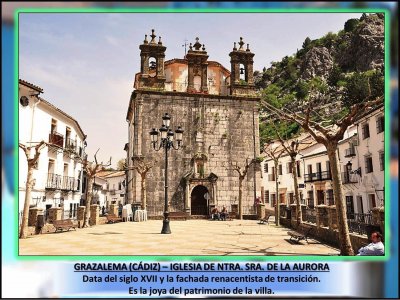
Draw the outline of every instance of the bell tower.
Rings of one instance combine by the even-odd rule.
[[[205,46],[200,43],[198,37],[196,37],[196,42],[192,47],[192,43],[190,43],[188,53],[186,54],[186,58],[188,62],[188,83],[187,92],[191,93],[195,92],[208,93],[207,78],[207,69],[208,61],[207,63],[208,56],[205,50]]]
[[[231,58],[231,67],[230,90],[232,96],[256,96],[256,92],[255,87],[253,73],[253,62],[254,53],[251,52],[248,43],[245,51],[244,46],[243,38],[240,37],[239,48],[238,50],[236,46],[236,42],[234,42],[233,50],[229,55]]]
[[[147,88],[164,90],[166,77],[165,78],[164,63],[166,47],[162,45],[161,36],[159,38],[158,42],[156,42],[156,36],[153,28],[152,30],[151,38],[150,43],[147,39],[147,34],[143,42],[139,47],[141,51],[140,53],[141,59],[141,65],[139,77],[139,89],[145,89]]]

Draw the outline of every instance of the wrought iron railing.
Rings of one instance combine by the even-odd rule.
[[[367,227],[372,224],[372,214],[368,213],[365,214],[361,213],[348,213],[347,216],[347,221],[349,229],[350,232],[354,232],[359,234],[362,235],[367,235]]]
[[[53,132],[49,134],[49,143],[58,147],[63,148],[64,142],[64,137],[63,135],[56,132]]]
[[[62,186],[61,183],[62,176],[57,174],[52,173],[48,173],[48,176],[46,186],[47,189],[61,189]]]
[[[61,188],[62,190],[71,191],[77,191],[79,188],[78,180],[73,177],[65,176],[63,176],[62,186]]]
[[[356,174],[351,174],[348,172],[343,172],[341,173],[342,183],[344,184],[357,183],[358,181],[358,175]]]
[[[269,174],[268,177],[268,181],[275,181],[275,175],[273,174]]]
[[[68,150],[72,152],[76,152],[77,150],[77,145],[76,141],[70,138],[68,138],[66,139],[65,150]]]
[[[348,157],[352,157],[356,155],[355,150],[355,148],[354,147],[350,147],[352,148],[345,149],[345,155],[343,156]]]
[[[307,174],[304,175],[304,182],[310,182],[319,181],[330,180],[332,179],[331,172],[329,171],[324,171],[322,172],[318,172]]]

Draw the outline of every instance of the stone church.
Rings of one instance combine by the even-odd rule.
[[[152,29],[152,34],[144,39],[140,47],[141,71],[135,75],[134,84],[126,117],[129,124],[129,140],[125,147],[127,154],[128,166],[132,168],[134,157],[155,164],[146,174],[146,207],[149,216],[162,216],[164,208],[164,180],[165,162],[163,149],[157,152],[153,148],[149,132],[154,128],[158,129],[162,124],[162,117],[167,113],[171,116],[170,127],[173,131],[180,125],[184,130],[182,144],[179,150],[172,149],[168,150],[168,185],[169,211],[179,211],[194,215],[208,215],[211,208],[225,206],[230,211],[238,211],[239,197],[239,176],[232,166],[240,166],[242,170],[253,159],[259,157],[259,100],[255,88],[253,74],[253,54],[240,37],[230,53],[231,65],[229,70],[216,61],[209,61],[205,46],[197,37],[184,58],[165,60],[166,47]],[[255,214],[255,198],[261,195],[260,167],[252,163],[243,182],[243,215]],[[142,203],[141,175],[135,170],[130,169],[127,176],[127,203]]]

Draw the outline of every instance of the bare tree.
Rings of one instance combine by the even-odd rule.
[[[86,194],[86,207],[85,218],[83,227],[88,227],[90,226],[89,222],[90,218],[90,206],[93,195],[93,191],[92,193],[93,188],[94,178],[98,172],[111,165],[111,156],[109,161],[106,165],[102,163],[104,162],[98,163],[97,158],[96,156],[99,150],[99,148],[94,155],[95,161],[96,162],[89,162],[87,159],[87,155],[83,161],[83,169],[86,171],[88,180],[88,184]]]
[[[323,94],[318,93],[313,97],[307,103],[303,103],[303,110],[294,112],[286,107],[281,109],[276,107],[262,99],[262,106],[277,117],[288,121],[297,123],[317,141],[326,147],[331,167],[333,186],[337,212],[337,216],[339,235],[339,242],[341,251],[341,255],[354,255],[350,239],[348,227],[346,220],[346,208],[343,194],[342,181],[340,175],[340,168],[337,151],[338,147],[338,142],[343,139],[345,133],[348,127],[356,121],[359,117],[370,112],[379,104],[383,102],[383,96],[376,97],[373,99],[369,96],[358,102],[346,106],[342,105],[339,100],[327,94]],[[320,103],[335,103],[335,107],[340,108],[341,117],[337,120],[333,120],[323,116],[324,110],[329,116],[329,109],[318,104]]]
[[[273,160],[274,164],[274,175],[275,181],[276,195],[275,216],[275,220],[276,226],[280,226],[280,213],[279,192],[278,170],[278,168],[279,160],[283,153],[283,150],[276,144],[269,144],[268,146],[264,147],[264,152],[267,156]]]
[[[144,160],[146,159],[142,156],[134,156],[133,159],[133,165],[127,170],[136,170],[139,174],[141,177],[141,195],[142,209],[146,210],[147,205],[146,184],[146,177],[149,170],[154,167],[157,162],[157,160],[147,161]]]
[[[249,163],[247,159],[244,167],[241,167],[236,163],[231,162],[227,168],[225,169],[230,170],[232,170],[237,172],[239,177],[239,204],[238,202],[239,208],[239,219],[242,220],[243,218],[243,182],[247,174],[250,167],[254,164],[259,163],[259,160],[255,159],[251,159]]]
[[[36,180],[33,177],[33,173],[35,166],[37,163],[41,153],[41,150],[48,144],[44,141],[40,141],[36,146],[27,146],[19,142],[19,147],[23,150],[25,154],[27,159],[28,169],[26,181],[26,186],[24,206],[22,218],[22,222],[20,231],[19,238],[26,238],[28,233],[28,221],[29,209],[31,197],[31,192]],[[31,159],[31,151],[33,150],[35,151]]]
[[[304,144],[299,141],[299,139],[283,140],[277,129],[276,132],[279,140],[284,150],[290,158],[290,165],[292,170],[294,190],[295,195],[296,207],[296,222],[298,227],[302,222],[302,217],[299,194],[298,183],[297,177],[298,177],[296,162],[296,157],[300,152],[299,145]],[[305,144],[311,144],[310,142]]]

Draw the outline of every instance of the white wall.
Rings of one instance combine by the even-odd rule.
[[[65,135],[67,125],[71,130],[70,138],[76,140],[78,146],[83,146],[83,136],[79,131],[74,121],[64,115],[35,96],[30,96],[35,91],[21,84],[19,86],[19,96],[27,96],[29,100],[29,105],[24,107],[19,103],[19,142],[28,146],[34,145],[43,140],[48,143],[52,119],[57,120],[57,127],[56,131],[64,136],[64,141],[63,148],[65,145]],[[31,203],[41,208],[46,208],[46,205],[59,206],[60,202],[60,198],[64,198],[64,206],[65,210],[69,210],[71,204],[78,204],[81,197],[81,192],[63,192],[60,190],[51,191],[46,188],[49,170],[48,169],[50,159],[54,159],[54,173],[63,176],[73,177],[76,181],[79,177],[79,172],[82,168],[82,164],[78,161],[73,160],[63,153],[63,149],[58,148],[58,151],[51,150],[55,148],[46,146],[41,151],[38,163],[38,167],[34,171],[33,176],[36,181],[32,193],[32,198]],[[19,209],[23,209],[25,194],[25,190],[27,171],[27,162],[26,157],[23,151],[19,148]],[[67,172],[64,174],[64,164],[67,164]],[[35,201],[37,197],[41,197],[39,201]],[[32,158],[35,151],[32,149]],[[61,177],[61,185],[63,179]]]

